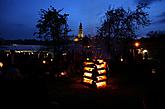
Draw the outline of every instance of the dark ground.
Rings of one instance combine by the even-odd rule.
[[[160,71],[153,75],[151,72],[151,67],[147,67],[150,69],[146,69],[146,66],[142,65],[116,65],[116,69],[114,66],[111,71],[110,69],[108,83],[106,88],[102,89],[95,89],[88,86],[82,84],[80,75],[76,76],[71,79],[41,80],[34,79],[30,80],[6,81],[0,81],[0,109],[11,107],[16,108],[44,108],[48,109],[63,108],[96,108],[122,109],[120,108],[129,109],[163,109],[163,102],[161,99],[162,95],[160,89],[161,88],[160,83]]]
[[[160,73],[162,72],[156,72],[156,74],[152,74],[151,71],[151,66],[149,66],[147,70],[143,67],[147,67],[144,65],[117,65],[118,68],[111,68],[108,83],[106,88],[102,89],[95,89],[88,86],[82,85],[80,77],[76,77],[72,79],[72,82],[64,82],[48,83],[48,87],[49,105],[50,107],[63,108],[85,108],[89,107],[94,108],[99,108],[122,109],[120,108],[129,109],[163,109],[162,101],[161,99],[162,95],[160,89],[161,88],[160,83]]]
[[[119,83],[123,81],[120,81],[114,77],[113,79],[112,77],[108,85],[105,89],[94,89],[87,86],[82,85],[78,80],[77,83],[76,83],[68,85],[68,87],[66,83],[61,84],[49,84],[50,88],[51,88],[49,92],[49,99],[51,106],[60,107],[58,108],[65,107],[72,107],[70,108],[82,107],[105,108],[118,109],[122,108],[131,109],[160,109],[160,93],[158,87],[153,84],[151,88],[147,88],[141,84],[133,83]]]

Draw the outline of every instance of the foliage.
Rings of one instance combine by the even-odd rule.
[[[136,38],[136,30],[137,30],[141,27],[147,26],[150,24],[149,15],[148,13],[144,11],[147,7],[147,4],[138,4],[135,10],[131,10],[129,9],[127,10],[122,7],[114,9],[115,8],[110,8],[106,11],[105,16],[105,18],[100,27],[98,30],[98,35],[97,35],[99,40],[103,40],[105,46],[108,54],[109,52],[113,58],[111,59],[119,59],[121,56],[124,58],[128,58],[129,50],[130,49],[131,49],[133,45],[131,45],[133,40]],[[124,57],[122,56],[126,56],[127,57]]]
[[[67,33],[71,30],[68,29],[67,18],[69,14],[59,14],[61,13],[63,9],[59,10],[56,9],[52,7],[48,8],[48,10],[41,9],[41,13],[40,20],[39,19],[36,26],[38,30],[39,31],[34,34],[37,34],[39,38],[43,38],[47,40],[52,40],[56,42],[56,43],[58,42],[65,37],[66,37]]]
[[[149,37],[141,38],[140,40],[142,43],[144,48],[146,48],[149,52],[149,56],[153,58],[151,59],[155,59],[163,63],[165,62],[165,56],[164,58],[165,54],[165,50],[164,52],[165,46],[165,42],[164,44],[165,40],[165,32],[163,31],[151,31],[146,35]]]
[[[53,46],[54,52],[54,57],[56,54],[56,56],[60,55],[61,52],[65,49],[66,49],[66,45],[68,40],[67,35],[67,34],[70,30],[67,23],[67,17],[70,15],[65,13],[63,14],[61,14],[61,13],[63,9],[58,10],[54,8],[51,5],[47,10],[41,9],[40,18],[38,21],[36,26],[38,30],[35,34],[36,35],[40,38],[42,38],[46,40],[46,44],[49,46],[48,48],[52,46]]]
[[[150,38],[163,37],[164,37],[165,31],[151,31],[147,33],[147,36]]]
[[[147,8],[147,4],[139,4],[134,11],[128,10],[130,9],[126,10],[124,8],[110,9],[105,13],[105,19],[102,24],[98,31],[99,36],[103,37],[107,37],[119,39],[128,38],[134,38],[136,37],[136,33],[135,33],[137,29],[142,26],[146,26],[150,24],[150,21],[148,16],[149,14],[143,10],[146,8]]]

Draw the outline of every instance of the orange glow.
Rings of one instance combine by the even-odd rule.
[[[106,87],[106,81],[102,81],[104,82],[100,82],[96,83],[97,88],[102,88]]]
[[[96,65],[98,69],[99,68],[106,68],[106,62],[102,62],[104,63],[100,65]]]
[[[105,62],[101,59],[96,60],[100,63]]]
[[[93,62],[84,62],[84,66],[85,65],[95,64]]]
[[[84,66],[84,70],[91,71],[95,68],[85,67]]]
[[[74,38],[74,42],[76,42],[80,40],[78,38]]]
[[[85,72],[84,74],[85,75],[83,76],[92,77],[92,73]]]
[[[139,47],[140,45],[140,43],[139,42],[135,42],[135,47]]]
[[[97,89],[98,88],[102,88],[106,87],[106,78],[107,80],[106,73],[107,63],[102,59],[96,59],[96,58],[92,60],[94,61],[86,62],[82,63],[85,65],[84,69],[83,80],[84,83],[91,84],[94,82],[93,77],[92,79],[93,72],[90,71],[93,71],[95,69],[94,66],[95,65],[96,65],[96,69],[98,73],[98,75],[96,75],[96,79],[98,80],[95,81]],[[86,59],[89,60],[89,58]],[[89,66],[85,66],[87,65],[89,65]]]
[[[92,84],[92,80],[87,78],[83,78],[83,82],[87,83]]]
[[[107,77],[105,76],[98,76],[97,79],[98,81],[107,79]]]
[[[102,70],[98,70],[98,73],[101,74],[106,73],[106,70],[104,69]]]

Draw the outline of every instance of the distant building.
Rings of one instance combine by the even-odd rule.
[[[80,23],[79,28],[78,38],[81,39],[84,37],[83,32],[82,23]]]
[[[83,31],[82,23],[80,21],[79,30],[78,36],[75,37],[74,40],[76,42],[83,39],[84,36]]]

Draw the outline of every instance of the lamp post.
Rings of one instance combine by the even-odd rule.
[[[139,48],[141,44],[139,44],[141,43],[136,41],[134,44],[133,51],[133,57],[135,61],[136,57],[136,52],[135,52],[137,48]]]
[[[140,45],[140,42],[135,42],[134,45],[137,49]]]

